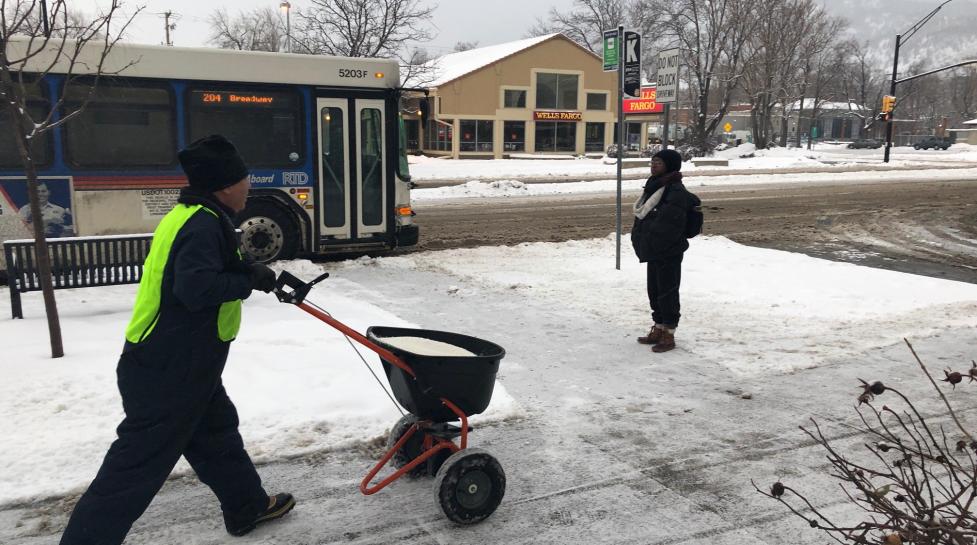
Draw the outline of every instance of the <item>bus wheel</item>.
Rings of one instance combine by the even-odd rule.
[[[272,203],[260,201],[254,201],[248,203],[245,209],[241,214],[242,219],[239,226],[241,230],[241,250],[257,262],[268,262],[279,260],[292,259],[297,254],[299,234],[298,227],[293,217],[288,213]]]

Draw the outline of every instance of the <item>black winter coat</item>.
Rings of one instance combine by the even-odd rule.
[[[686,224],[688,212],[701,204],[698,198],[687,190],[681,181],[681,173],[676,172],[657,177],[649,178],[645,186],[642,200],[646,199],[665,184],[665,188],[659,203],[642,219],[635,218],[631,234],[632,245],[640,262],[657,261],[683,254],[690,247],[686,235]]]

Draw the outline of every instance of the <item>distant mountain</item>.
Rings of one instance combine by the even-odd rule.
[[[927,67],[934,68],[965,60],[977,60],[977,0],[952,0],[915,34],[900,51],[900,67],[905,67],[918,60],[924,62]],[[850,23],[854,38],[861,42],[868,42],[870,50],[891,69],[895,35],[903,32],[939,5],[943,0],[824,0],[824,4],[829,13],[845,17]]]

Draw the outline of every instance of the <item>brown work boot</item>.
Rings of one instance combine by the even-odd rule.
[[[662,328],[656,324],[652,327],[647,336],[642,336],[637,338],[637,342],[641,344],[652,345],[656,344],[660,341],[662,333]]]
[[[666,329],[662,329],[659,341],[652,347],[652,351],[656,353],[660,353],[669,351],[675,348],[674,330]]]

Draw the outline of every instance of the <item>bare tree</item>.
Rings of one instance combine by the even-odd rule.
[[[535,26],[527,33],[531,36],[539,36],[559,32],[598,55],[602,52],[603,30],[616,30],[619,25],[628,25],[627,15],[634,2],[627,0],[575,0],[572,9],[568,11],[561,11],[554,7],[550,11],[546,19],[538,19]]]
[[[462,52],[474,49],[478,47],[479,43],[478,41],[460,41],[455,44],[454,48],[454,52]]]
[[[110,58],[110,53],[135,15],[124,21],[113,37],[111,25],[119,9],[119,3],[114,0],[106,11],[84,22],[79,18],[68,17],[65,0],[48,0],[48,21],[41,16],[39,3],[35,0],[0,0],[0,98],[5,123],[13,134],[27,181],[31,221],[35,242],[35,250],[48,323],[52,353],[55,358],[64,356],[58,312],[52,284],[51,267],[38,191],[37,171],[34,155],[40,135],[74,119],[94,93],[100,77],[120,72],[133,63]],[[64,75],[60,92],[46,105],[40,108],[32,99],[36,94],[37,82],[52,73]],[[87,96],[80,107],[64,104],[67,87],[77,85],[87,87]]]
[[[743,76],[745,47],[759,20],[753,13],[753,3],[747,0],[724,0],[716,2],[708,0],[641,0],[641,9],[658,15],[657,21],[650,27],[652,31],[677,44],[682,50],[684,75],[691,97],[693,117],[690,121],[692,144],[696,154],[710,153],[709,141],[729,109],[731,99]]]
[[[801,147],[801,127],[806,105],[805,100],[810,94],[812,98],[809,118],[812,125],[816,120],[820,106],[825,100],[823,93],[829,80],[838,75],[829,72],[833,69],[838,69],[838,52],[830,51],[836,38],[848,24],[844,19],[829,16],[825,11],[821,10],[815,13],[810,32],[805,38],[802,48],[804,62],[801,69],[800,85],[798,94],[800,98],[797,116],[796,147]],[[808,143],[810,148],[811,142],[809,138]]]
[[[877,116],[880,110],[881,99],[886,89],[887,77],[885,68],[877,64],[868,51],[868,44],[851,41],[842,45],[850,54],[841,80],[844,91],[844,95],[849,105],[850,114],[860,120],[862,130],[866,131],[876,125]],[[854,108],[851,104],[861,105],[862,109]]]
[[[214,11],[207,17],[211,32],[208,42],[221,48],[230,49],[277,52],[281,50],[286,37],[286,28],[278,13],[270,7],[264,7],[245,12],[241,12],[236,16],[231,16],[224,7]]]
[[[428,41],[434,37],[429,23],[435,7],[421,5],[420,0],[310,0],[310,7],[296,11],[297,23],[292,30],[293,49],[298,52],[354,57],[383,57],[400,59],[402,71],[414,74],[415,79],[427,70],[424,66],[412,65],[412,61],[422,56],[409,45]]]

